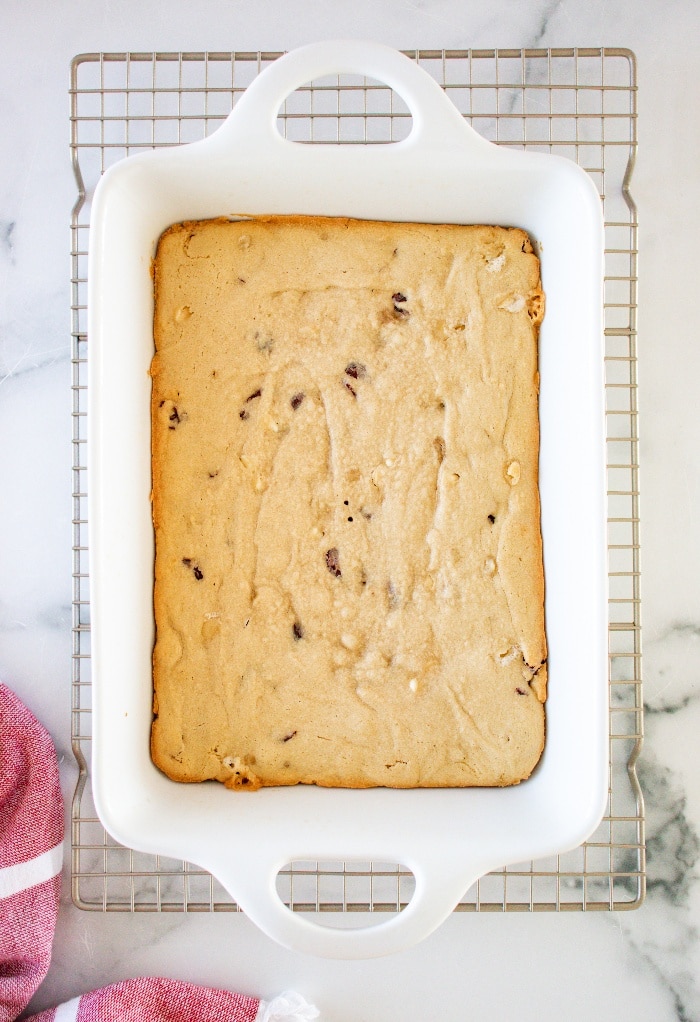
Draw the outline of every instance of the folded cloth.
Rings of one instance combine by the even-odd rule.
[[[26,1005],[48,971],[60,894],[64,826],[63,807],[55,750],[49,734],[11,691],[0,683],[0,1022],[14,1020]]]
[[[293,992],[282,995],[269,1002],[224,991],[172,980],[148,977],[124,981],[87,994],[31,1017],[27,1022],[154,1022],[303,1022],[318,1018],[318,1011]]]
[[[24,1009],[48,970],[60,896],[64,824],[62,799],[55,751],[49,734],[6,686],[0,684],[0,1022],[13,1022]],[[319,1012],[293,991],[269,1001],[173,980],[149,977],[126,980],[78,997],[31,1017],[31,1022],[225,1022],[303,1022],[318,1018]]]

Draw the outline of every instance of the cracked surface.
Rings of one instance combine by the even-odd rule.
[[[543,749],[546,658],[538,487],[537,330],[544,309],[537,259],[524,232],[499,228],[385,224],[317,218],[270,218],[176,225],[161,238],[155,267],[156,299],[152,413],[153,503],[156,543],[153,759],[169,776],[185,782],[214,778],[236,789],[303,782],[335,786],[449,786],[513,784],[529,776]]]

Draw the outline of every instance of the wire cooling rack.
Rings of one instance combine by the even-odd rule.
[[[488,139],[506,146],[556,153],[580,163],[598,187],[605,214],[605,311],[608,491],[610,759],[609,798],[605,817],[590,840],[572,852],[497,870],[480,879],[465,894],[457,908],[464,911],[622,910],[640,906],[645,890],[644,811],[635,766],[642,742],[637,377],[637,215],[629,187],[637,150],[635,55],[624,49],[535,49],[531,50],[410,51],[410,55],[438,81],[468,121]],[[79,195],[72,213],[73,591],[72,740],[80,772],[72,807],[72,891],[75,904],[84,909],[134,911],[232,911],[238,908],[216,879],[192,864],[137,852],[115,843],[97,819],[90,784],[91,713],[90,618],[86,454],[88,336],[86,330],[87,255],[91,198],[100,175],[116,161],[140,151],[197,140],[217,129],[243,90],[279,53],[94,53],[77,56],[71,66],[71,151]],[[301,142],[387,143],[407,136],[411,117],[401,100],[386,85],[357,76],[341,75],[310,82],[289,97],[279,115],[279,128],[286,137]],[[413,892],[413,876],[399,864],[295,861],[278,875],[278,893],[293,910],[335,913],[402,910]]]

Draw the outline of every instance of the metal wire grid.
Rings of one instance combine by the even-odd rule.
[[[606,221],[605,314],[608,475],[610,760],[609,799],[606,815],[592,839],[572,852],[495,871],[475,883],[456,908],[463,911],[505,911],[622,910],[640,906],[645,890],[644,811],[635,769],[642,742],[637,374],[637,217],[629,186],[637,150],[635,55],[624,49],[539,49],[535,50],[412,51],[408,54],[437,79],[469,122],[486,137],[502,145],[560,154],[579,162],[599,188]],[[91,687],[88,523],[86,515],[86,402],[87,396],[86,267],[90,201],[100,174],[115,161],[142,150],[194,141],[216,129],[247,85],[279,53],[92,53],[75,57],[71,69],[71,151],[79,194],[72,214],[73,572],[73,644],[72,739],[80,771],[72,808],[72,886],[74,903],[83,909],[134,911],[232,911],[238,908],[214,877],[188,863],[139,853],[118,845],[106,834],[97,817],[90,789]],[[309,83],[287,98],[278,120],[280,131],[292,141],[386,143],[405,137],[410,129],[410,113],[388,86],[359,76],[339,75]],[[335,913],[402,910],[414,890],[411,872],[393,863],[295,862],[279,874],[278,893],[293,910]]]

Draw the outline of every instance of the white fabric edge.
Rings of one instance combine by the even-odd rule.
[[[55,1013],[53,1022],[77,1022],[80,1000],[79,996],[57,1006]]]
[[[268,1002],[261,999],[256,1016],[255,1022],[304,1022],[319,1018],[319,1012],[314,1006],[307,1003],[301,995],[294,991],[287,991]]]
[[[51,879],[61,872],[63,864],[63,840],[57,846],[27,861],[15,864],[0,869],[0,899],[7,898]]]

